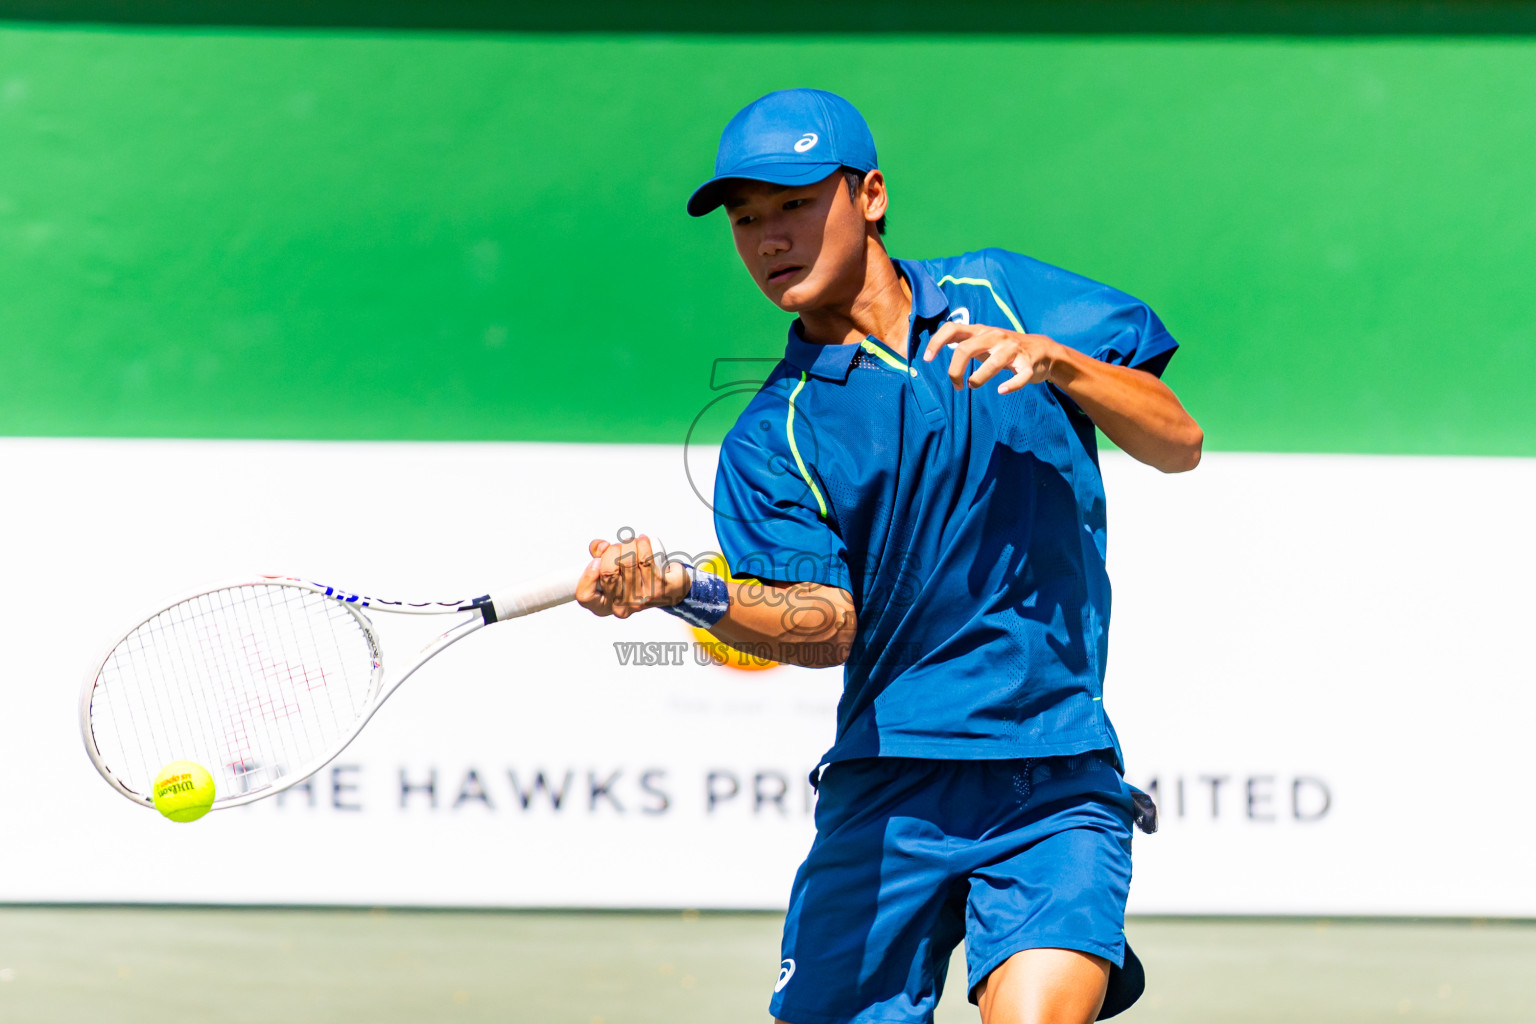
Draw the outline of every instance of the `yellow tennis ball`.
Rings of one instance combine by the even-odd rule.
[[[153,786],[153,801],[156,808],[162,815],[176,822],[190,822],[198,819],[207,813],[215,799],[215,783],[209,772],[199,764],[188,761],[175,761],[165,766],[155,778]]]

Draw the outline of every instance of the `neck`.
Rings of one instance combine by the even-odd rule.
[[[877,338],[903,356],[907,356],[908,326],[911,304],[910,289],[881,244],[870,237],[866,241],[864,257],[852,285],[852,298],[846,301],[800,312],[801,334],[807,341],[818,344],[857,343],[870,336]]]

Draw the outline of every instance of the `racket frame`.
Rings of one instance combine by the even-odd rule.
[[[166,603],[119,635],[94,664],[82,688],[79,705],[81,735],[86,751],[99,774],[121,795],[140,806],[154,807],[152,794],[140,794],[127,787],[108,767],[95,740],[91,714],[92,702],[103,670],[119,646],[144,625],[173,608],[206,595],[249,586],[285,586],[305,590],[340,604],[354,616],[367,640],[373,663],[366,706],[352,727],[333,748],[288,773],[274,783],[244,793],[224,795],[217,792],[211,810],[240,806],[278,794],[308,779],[328,765],[345,750],[389,698],[419,668],[449,646],[489,624],[515,618],[574,600],[578,571],[544,578],[500,593],[463,601],[401,602],[377,598],[290,576],[261,576],[207,586]],[[385,687],[385,662],[376,629],[364,609],[395,614],[426,615],[461,615],[465,617],[422,647],[405,669]]]

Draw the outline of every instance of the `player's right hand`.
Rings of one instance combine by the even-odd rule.
[[[682,562],[665,561],[663,554],[654,552],[649,537],[638,535],[629,540],[614,543],[595,538],[589,545],[589,552],[593,557],[577,583],[577,603],[597,615],[624,618],[647,608],[671,606],[679,604],[690,591],[690,578]]]

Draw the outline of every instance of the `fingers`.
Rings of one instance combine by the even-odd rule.
[[[633,561],[633,541],[608,545],[600,558],[601,566],[599,573],[600,584],[610,603],[613,615],[624,619],[629,613],[626,603],[628,595],[624,567]]]
[[[1031,384],[1044,382],[1049,379],[1052,365],[1052,347],[1057,343],[1045,336],[1027,334],[1023,336],[1025,344],[1020,346],[1012,364],[1014,376],[1001,384],[998,389],[999,394],[1007,394],[1021,389]]]
[[[577,583],[576,600],[583,607],[599,616],[608,616],[613,614],[611,601],[602,588],[600,578],[602,559],[595,556],[583,571]],[[593,547],[600,543],[607,547],[606,543],[594,541]]]
[[[658,556],[648,536],[638,535],[615,543],[593,540],[588,551],[596,556],[578,585],[578,601],[597,614],[626,618],[644,609],[674,602],[667,599],[669,578],[676,590],[680,579],[686,579],[686,570],[681,563],[663,564],[662,557]],[[590,575],[591,588],[583,589]]]
[[[966,370],[970,361],[974,358],[978,358],[994,350],[995,341],[987,337],[979,337],[956,343],[953,348],[948,375],[957,391],[965,387]],[[1010,349],[1009,358],[1013,355]],[[999,350],[1003,347],[997,346]]]
[[[998,394],[1007,394],[1047,378],[1051,362],[1050,347],[1055,344],[1049,337],[1014,332],[988,326],[948,323],[935,332],[925,352],[925,360],[931,361],[939,350],[947,344],[952,349],[947,374],[956,390],[979,387],[996,377],[1004,368],[1012,368],[1013,375],[999,383]],[[967,370],[971,359],[980,359],[982,364],[968,374]]]
[[[1012,393],[1036,381],[1038,374],[1036,364],[1025,355],[1021,354],[1012,362],[1013,376],[1002,382],[997,389],[1000,395]]]
[[[1016,358],[1011,346],[1000,346],[992,351],[976,370],[966,379],[970,388],[978,388],[1002,370],[1012,365]],[[1003,381],[1004,386],[1011,381]]]
[[[923,360],[930,363],[945,345],[952,344],[969,337],[974,333],[971,325],[951,321],[944,324],[932,335],[924,353]]]
[[[624,618],[648,606],[659,586],[660,582],[654,569],[653,551],[649,538],[640,534],[631,542],[621,546],[625,549],[616,560],[621,574],[623,600],[615,610],[615,616]]]
[[[604,591],[601,581],[602,555],[612,545],[601,539],[594,539],[589,543],[588,552],[594,556],[592,560],[583,571],[577,583],[576,599],[578,604],[599,616],[604,617],[613,615],[612,600]]]

